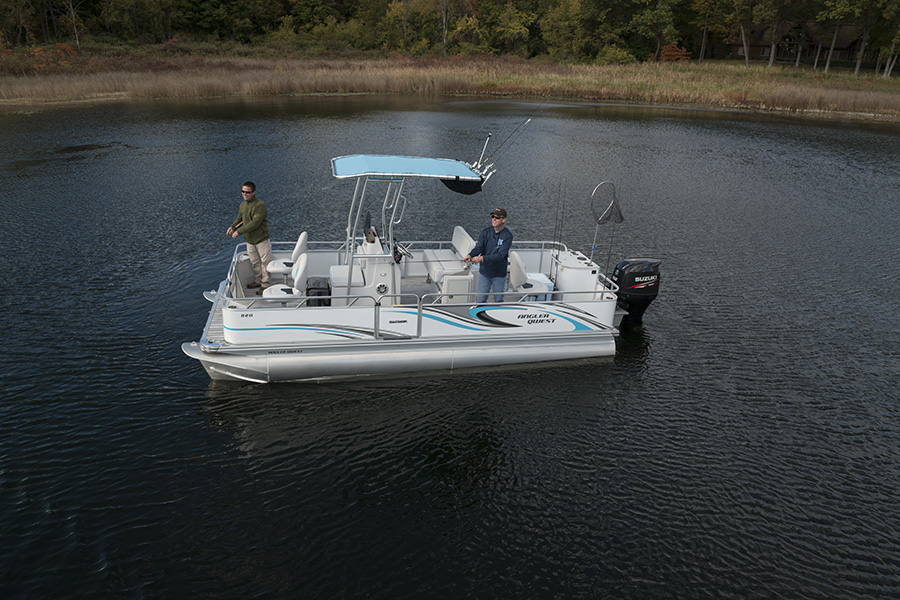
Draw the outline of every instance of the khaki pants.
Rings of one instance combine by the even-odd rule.
[[[269,287],[269,274],[267,266],[271,260],[271,242],[269,238],[257,244],[247,244],[247,252],[254,270],[255,282],[259,283],[264,287]]]

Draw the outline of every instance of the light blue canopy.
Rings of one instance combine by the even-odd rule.
[[[470,181],[482,181],[481,175],[462,161],[450,159],[385,155],[358,154],[338,157],[331,159],[334,178],[351,178],[364,176],[373,177],[410,177],[437,178],[443,180]]]

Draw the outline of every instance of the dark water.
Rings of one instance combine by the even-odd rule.
[[[0,598],[249,598],[887,598],[900,596],[900,457],[898,266],[900,259],[900,127],[673,110],[492,101],[315,98],[274,101],[92,106],[0,115],[0,165],[5,241],[1,246],[4,351],[0,367]],[[481,195],[463,198],[432,184],[408,190],[417,207],[402,226],[412,237],[446,237],[456,223],[477,232],[495,205],[510,210],[509,227],[521,238],[549,238],[560,228],[571,245],[588,248],[595,235],[587,196],[601,180],[615,181],[627,222],[597,238],[605,253],[663,258],[662,294],[645,317],[645,330],[622,338],[614,361],[332,385],[215,386],[178,346],[199,336],[209,304],[199,295],[223,278],[233,245],[220,237],[236,213],[239,184],[252,178],[269,206],[273,236],[286,241],[304,227],[318,240],[342,237],[351,184],[331,179],[329,158],[358,151],[477,158],[485,134],[494,133],[493,149],[535,111]]]

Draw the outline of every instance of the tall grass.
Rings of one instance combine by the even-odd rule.
[[[900,79],[856,79],[848,74],[823,75],[808,68],[780,67],[771,68],[728,61],[697,63],[639,63],[613,66],[573,65],[491,57],[459,58],[351,58],[307,59],[198,55],[168,50],[154,55],[137,55],[76,57],[59,51],[30,72],[19,56],[18,72],[7,56],[0,56],[0,108],[24,104],[101,100],[111,98],[137,99],[320,94],[392,93],[403,94],[479,94],[716,107],[820,113],[845,113],[900,117]]]

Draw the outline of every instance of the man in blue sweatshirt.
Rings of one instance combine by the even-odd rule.
[[[513,239],[513,235],[505,226],[507,218],[506,209],[498,208],[491,211],[491,225],[482,230],[474,247],[470,253],[464,257],[462,261],[480,265],[477,302],[482,303],[487,301],[489,293],[493,290],[493,297],[495,302],[504,302],[504,297],[503,293],[507,275],[508,256]]]

